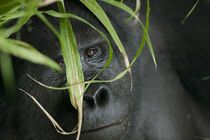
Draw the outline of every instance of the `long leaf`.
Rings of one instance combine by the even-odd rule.
[[[84,77],[82,69],[82,66],[80,61],[80,57],[79,53],[77,49],[77,44],[76,40],[72,27],[68,18],[60,18],[60,33],[62,38],[63,43],[61,43],[61,45],[64,61],[66,65],[66,74],[68,86],[74,83],[79,83],[84,82]],[[75,139],[79,140],[80,135],[81,131],[82,123],[82,110],[83,96],[82,96],[84,89],[84,84],[79,84],[79,85],[72,87],[69,90],[69,94],[72,105],[78,110],[78,129],[77,138]],[[60,2],[58,2],[58,8],[60,12],[65,13],[65,11],[64,2],[62,1]]]
[[[61,69],[58,64],[46,56],[43,55],[39,52],[34,49],[21,46],[22,45],[18,45],[18,43],[14,40],[10,39],[6,39],[2,37],[0,37],[0,51],[5,52],[3,53],[11,54],[17,57],[19,57],[26,60],[33,62],[33,63],[45,65],[57,70],[60,71]]]

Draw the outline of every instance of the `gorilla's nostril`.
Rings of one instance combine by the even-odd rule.
[[[84,106],[86,106],[91,107],[91,108],[95,106],[96,102],[96,101],[93,96],[91,96],[85,95],[83,99],[85,101],[83,102]]]
[[[108,103],[109,98],[108,94],[108,90],[107,90],[103,88],[99,90],[96,96],[96,101],[99,106],[103,106],[106,105],[107,101]]]

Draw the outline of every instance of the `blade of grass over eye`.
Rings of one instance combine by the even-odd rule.
[[[133,10],[123,3],[119,2],[115,0],[100,0],[114,6],[119,8],[125,11],[135,18],[141,26],[145,35],[145,38],[147,43],[152,57],[156,68],[157,68],[157,65],[154,52],[151,41],[150,39],[147,31],[140,19],[136,16],[135,12],[133,12]],[[150,7],[148,6],[147,9],[147,11],[150,11]],[[149,6],[149,0],[147,0],[147,2]],[[149,19],[147,16],[147,20]]]
[[[11,39],[6,39],[0,36],[0,51],[5,52],[3,53],[11,54],[15,56],[29,61],[34,63],[39,64],[45,65],[57,70],[60,71],[61,69],[58,64],[46,56],[43,55],[34,49],[28,48],[26,48],[22,46],[18,45],[19,44],[15,41]]]
[[[195,9],[199,2],[199,0],[197,0],[197,1],[188,13],[185,17],[182,22],[183,25],[185,22],[189,17]]]
[[[72,27],[68,18],[60,18],[60,34],[63,42],[61,44],[62,51],[65,64],[66,64],[66,72],[67,82],[69,86],[74,83],[79,83],[84,82],[84,77],[82,69],[82,66],[80,61],[80,57],[79,53],[77,49],[77,44],[76,40]],[[82,110],[83,96],[82,96],[84,89],[84,84],[79,84],[79,85],[72,87],[68,90],[69,92],[70,99],[71,103],[78,111],[78,129],[77,138],[75,139],[79,140],[81,131],[82,123]],[[60,1],[62,2],[58,2],[58,6],[59,12],[63,13],[67,13],[65,11],[64,1]]]
[[[124,58],[125,64],[127,69],[128,66],[129,68],[129,60],[126,52],[117,34],[108,17],[104,11],[101,7],[97,2],[96,0],[80,0],[93,14],[97,17],[107,30],[110,34],[115,42]],[[130,76],[131,80],[131,90],[132,88],[132,79],[131,70],[129,69]],[[119,3],[121,3],[120,1]]]

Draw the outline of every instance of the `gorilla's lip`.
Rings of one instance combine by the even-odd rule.
[[[115,126],[119,125],[129,120],[130,115],[129,112],[126,116],[113,123],[109,124],[96,128],[82,131],[81,133],[88,133],[102,130],[103,129],[104,129]]]

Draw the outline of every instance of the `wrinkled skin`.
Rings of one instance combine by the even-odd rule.
[[[91,84],[84,95],[83,112],[83,120],[81,140],[114,140],[118,139],[125,140],[190,140],[205,137],[210,138],[210,110],[209,81],[201,81],[201,78],[209,75],[209,46],[208,35],[210,31],[208,28],[210,22],[208,15],[209,3],[204,0],[199,4],[197,9],[187,22],[183,25],[180,24],[185,15],[187,10],[191,8],[195,0],[187,0],[181,1],[173,0],[169,1],[161,0],[150,0],[151,5],[150,28],[149,32],[154,49],[158,65],[156,70],[148,48],[144,48],[141,56],[136,62],[132,68],[133,82],[133,89],[130,93],[130,79],[128,74],[120,80],[110,83]],[[76,135],[64,136],[56,132],[53,126],[44,114],[33,102],[28,96],[17,90],[17,94],[11,99],[6,97],[1,86],[0,107],[0,135],[2,140],[74,140]],[[47,89],[39,85],[25,75],[28,74],[42,82],[48,85],[59,87],[66,86],[65,72],[57,72],[49,68],[14,58],[14,62],[17,88],[21,88],[27,91],[34,96],[65,130],[71,131],[77,125],[77,111],[71,106],[67,91],[56,91]],[[86,25],[75,20],[70,20],[72,24],[78,43],[78,47],[85,77],[85,80],[90,80],[105,64],[109,54],[109,49],[103,38],[96,32]],[[40,51],[58,62],[65,71],[65,68],[58,40],[53,34],[37,17],[33,17],[31,24],[27,24],[21,31],[21,39],[28,42],[34,46]],[[109,5],[101,3],[110,18],[120,37],[131,61],[140,43],[142,32],[138,24],[133,20],[127,23],[123,23],[129,16],[117,8],[111,10]],[[113,59],[108,68],[99,75],[98,80],[111,79],[126,68],[125,67],[122,56],[114,43],[109,36],[114,50]],[[108,35],[103,27],[87,9],[75,0],[71,0],[66,6],[68,10],[86,19]],[[141,0],[141,8],[140,17],[144,19],[146,12],[146,0]],[[48,17],[55,27],[59,27],[58,20],[52,17]],[[125,1],[133,8],[135,7],[135,1]],[[31,32],[27,31],[28,26],[33,27]],[[56,8],[55,4],[48,8]]]

